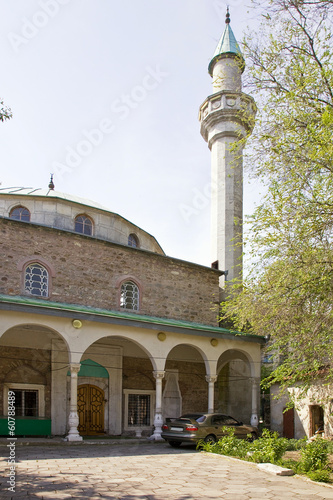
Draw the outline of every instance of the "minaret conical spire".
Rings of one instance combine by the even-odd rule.
[[[239,57],[243,60],[242,52],[234,34],[230,26],[230,19],[229,6],[227,9],[225,24],[226,23],[225,29],[217,45],[212,59],[209,64],[208,69],[210,75],[213,76],[213,69],[216,62],[220,59],[224,57]]]

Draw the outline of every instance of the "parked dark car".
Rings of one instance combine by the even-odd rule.
[[[230,416],[217,413],[212,414],[198,413],[189,413],[175,419],[168,419],[162,428],[162,438],[166,440],[172,447],[179,447],[182,442],[189,443],[196,443],[200,440],[213,443],[220,439],[226,433],[221,430],[225,427],[233,428],[237,438],[253,440],[258,437],[258,428],[246,425]]]

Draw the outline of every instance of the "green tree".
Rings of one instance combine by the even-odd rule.
[[[11,118],[12,116],[12,114],[11,109],[6,106],[5,105],[2,99],[0,97],[0,121],[4,122],[6,120]]]
[[[234,283],[233,290],[238,288],[223,305],[223,320],[233,324],[236,328],[271,337],[271,347],[279,354],[281,363],[268,379],[269,383],[278,382],[285,386],[301,380],[308,384],[320,373],[332,379],[333,367],[329,364],[333,358],[333,249],[332,245],[333,209],[333,36],[330,21],[333,17],[332,1],[272,0],[263,15],[262,25],[255,35],[246,35],[244,50],[249,70],[246,84],[256,99],[258,106],[257,122],[252,137],[248,140],[250,152],[246,164],[254,176],[262,180],[266,186],[267,193],[249,221],[249,236],[245,248],[251,261],[249,274],[242,283]]]

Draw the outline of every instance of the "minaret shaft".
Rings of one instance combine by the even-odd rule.
[[[225,136],[219,138],[213,142],[211,149],[211,170],[212,188],[211,211],[211,242],[212,262],[218,261],[220,270],[228,270],[228,279],[237,277],[241,279],[242,261],[242,254],[243,250],[242,243],[243,195],[243,187],[242,158],[238,150],[233,152],[236,140]],[[221,164],[225,164],[225,168],[221,168]]]
[[[223,90],[208,97],[200,109],[199,118],[201,122],[201,132],[211,151],[211,175],[212,179],[211,224],[212,262],[218,261],[218,269],[228,271],[227,280],[242,279],[242,235],[243,213],[243,144],[240,140],[246,138],[251,131],[256,108],[253,98],[239,91]],[[221,282],[221,287],[225,286],[223,276]]]

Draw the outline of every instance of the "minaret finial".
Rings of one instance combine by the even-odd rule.
[[[227,6],[227,10],[225,23],[228,24],[230,23],[230,19],[229,6]]]
[[[50,182],[48,186],[50,190],[54,190],[55,186],[53,180],[53,174],[49,174],[51,175],[50,180]]]

